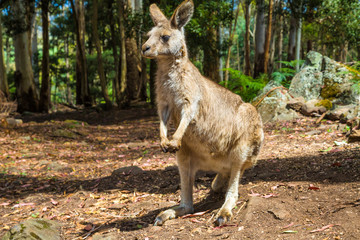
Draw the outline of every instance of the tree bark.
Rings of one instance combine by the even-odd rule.
[[[302,22],[302,0],[300,0],[300,4],[298,9],[299,15],[297,24],[296,39],[296,50],[295,54],[296,64],[296,71],[299,71],[300,66],[299,60],[300,62],[300,56],[301,44],[301,40]]]
[[[49,0],[44,0],[41,2],[41,6],[42,12],[41,11],[42,23],[42,28],[43,46],[42,69],[42,78],[40,94],[40,105],[39,103],[40,110],[47,113],[49,110],[51,106],[50,91],[51,81],[50,83],[49,68],[49,21],[48,16],[49,4]]]
[[[30,52],[29,47],[29,27],[27,31],[19,32],[14,35],[15,61],[16,70],[14,79],[15,79],[16,92],[18,105],[17,111],[21,113],[25,111],[38,112],[39,108],[38,96],[35,85],[30,57],[29,52]],[[22,0],[14,0],[11,5],[12,11],[18,23],[24,26],[28,26],[27,17],[23,14],[27,12]]]
[[[246,24],[245,39],[245,75],[251,76],[251,72],[250,53],[250,18],[251,2],[250,0],[246,0],[245,3],[245,18]]]
[[[264,73],[268,73],[269,52],[270,48],[270,44],[272,29],[272,24],[273,6],[273,0],[269,0],[269,4],[268,21],[268,26],[266,32],[265,46],[264,55]]]
[[[125,26],[124,28],[124,5],[123,0],[117,0],[118,8],[119,25],[120,31],[120,101],[118,104],[119,107],[123,107],[129,104],[129,100],[127,88],[127,77],[126,79],[127,73],[126,51]]]
[[[150,95],[151,105],[154,106],[155,106],[156,95],[155,94],[155,84],[156,72],[157,68],[156,61],[152,59],[150,61],[150,76],[149,80],[150,90]]]
[[[71,6],[72,6],[75,23],[76,33],[76,82],[76,98],[77,104],[83,104],[87,107],[91,106],[92,102],[91,97],[89,93],[89,88],[87,74],[87,69],[85,47],[85,23],[84,4],[84,0],[76,0],[74,5],[74,0],[70,0]]]
[[[2,15],[0,12],[0,90],[6,99],[9,99],[10,95],[8,86],[8,82],[7,77],[6,70],[4,62],[3,43],[2,27],[2,23],[1,19]]]
[[[255,56],[254,69],[254,73],[253,77],[255,78],[265,71],[264,67],[265,43],[265,29],[266,27],[264,19],[264,0],[258,0],[256,1],[257,7],[256,26],[255,39]]]
[[[115,31],[115,25],[112,12],[112,3],[110,0],[109,9],[109,19],[110,27],[111,41],[113,52],[114,64],[115,72],[115,76],[113,79],[113,87],[114,91],[113,92],[113,96],[115,96],[115,100],[118,105],[121,101],[120,91],[120,87],[119,82],[120,82],[119,75],[119,67],[120,69],[119,62],[119,57],[117,49],[118,48],[117,45]]]
[[[110,109],[112,108],[112,104],[109,97],[108,93],[107,86],[104,69],[102,57],[102,52],[99,38],[98,33],[98,0],[93,0],[93,12],[92,21],[93,41],[94,41],[97,53],[97,67],[100,80],[100,83],[103,97],[105,101],[106,105],[106,109]]]
[[[32,66],[34,73],[34,79],[36,87],[39,88],[39,62],[38,43],[38,27],[36,19],[36,15],[38,14],[34,14],[33,19],[31,35],[32,35],[31,40],[31,58]]]
[[[277,56],[278,64],[278,69],[282,68],[282,62],[281,64],[282,59],[283,49],[283,29],[284,19],[282,14],[280,12],[279,17],[279,34],[277,44],[278,42],[278,58]],[[279,9],[282,9],[282,1],[279,1]]]
[[[225,83],[225,86],[227,86],[229,77],[229,73],[228,69],[230,66],[230,62],[231,50],[233,43],[234,34],[236,31],[237,22],[240,9],[241,9],[241,0],[239,0],[239,1],[236,12],[235,17],[235,19],[233,27],[230,27],[230,31],[229,44],[227,52],[227,57],[225,65],[226,70],[225,71],[225,75],[224,79]]]
[[[288,56],[287,61],[290,61],[295,60],[296,41],[297,24],[297,20],[293,14],[295,13],[292,13],[290,20],[289,38],[288,49]]]
[[[207,41],[204,46],[204,58],[203,69],[204,75],[214,82],[220,82],[220,77],[219,68],[220,64],[219,49],[219,33],[218,29],[214,28],[207,28],[206,33],[207,38],[206,36]]]

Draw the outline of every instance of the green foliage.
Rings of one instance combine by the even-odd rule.
[[[275,82],[281,84],[287,88],[289,87],[291,83],[291,79],[294,77],[297,72],[296,71],[296,65],[299,61],[299,65],[302,65],[304,62],[304,60],[294,60],[292,61],[280,61],[278,62],[282,63],[285,67],[280,68],[272,73],[271,76],[271,77],[274,81]]]
[[[349,72],[353,77],[351,81],[353,81],[352,89],[355,93],[360,94],[360,61],[359,61],[351,67],[347,66],[346,67],[349,71]]]
[[[258,92],[263,89],[268,81],[267,75],[265,74],[260,75],[258,78],[254,79],[250,76],[248,76],[244,74],[240,71],[230,68],[222,69],[224,70],[228,70],[230,75],[230,79],[229,79],[227,88],[233,92],[241,96],[242,98],[245,102],[249,102],[256,97]],[[220,84],[220,85],[225,86],[225,82],[223,80]]]

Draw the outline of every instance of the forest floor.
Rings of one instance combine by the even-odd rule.
[[[265,142],[256,166],[246,171],[239,187],[240,196],[231,222],[221,227],[213,227],[214,215],[224,201],[224,195],[210,192],[210,185],[215,173],[198,172],[194,194],[195,214],[187,217],[170,220],[162,226],[153,226],[154,217],[161,211],[178,204],[180,198],[179,177],[174,154],[162,153],[159,146],[158,119],[154,110],[143,108],[128,110],[115,110],[107,112],[85,111],[64,111],[49,115],[39,114],[21,117],[24,123],[7,134],[0,131],[0,236],[19,222],[29,218],[44,218],[56,220],[63,224],[62,230],[65,239],[159,239],[319,239],[323,240],[338,239],[360,239],[360,147],[359,143],[343,144],[346,139],[344,125],[330,121],[322,121],[320,125],[315,124],[316,119],[306,118],[297,121],[265,124]]]

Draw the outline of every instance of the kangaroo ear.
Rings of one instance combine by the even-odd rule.
[[[151,4],[150,7],[150,15],[155,25],[157,25],[159,23],[164,21],[168,21],[168,20],[156,4]]]
[[[193,0],[186,0],[180,4],[174,12],[170,20],[171,24],[172,27],[175,28],[181,29],[183,27],[188,23],[191,18],[193,14],[194,9],[194,5],[192,1]]]

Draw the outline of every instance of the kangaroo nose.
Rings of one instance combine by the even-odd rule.
[[[142,48],[143,53],[144,53],[149,50],[150,50],[151,47],[149,46],[144,45]]]

